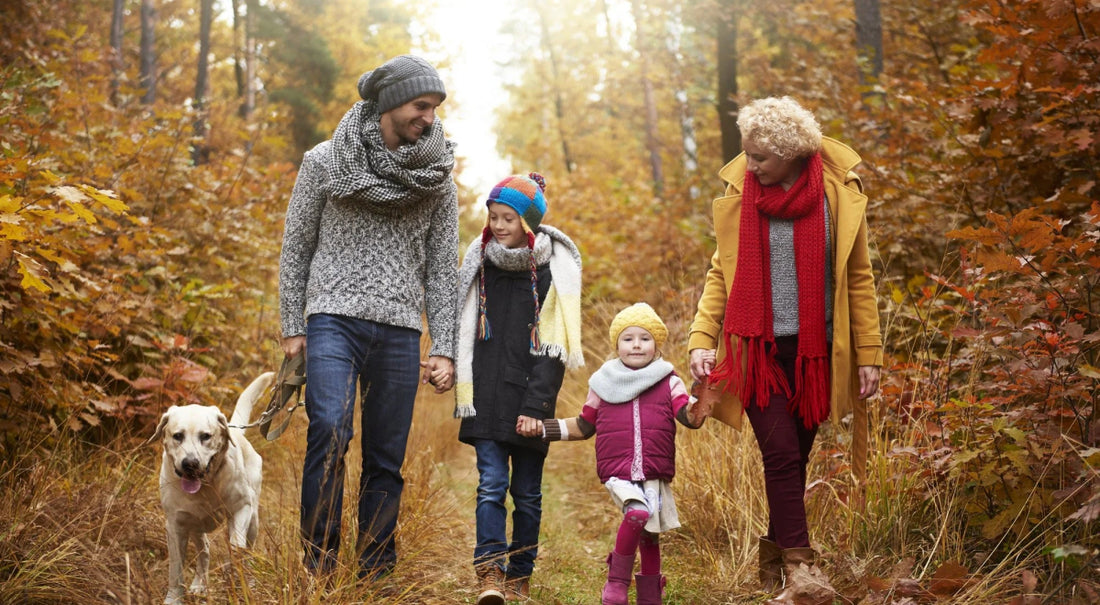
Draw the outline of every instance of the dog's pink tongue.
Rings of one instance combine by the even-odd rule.
[[[181,478],[181,487],[186,493],[191,494],[197,493],[200,489],[202,485],[201,480],[193,479]]]

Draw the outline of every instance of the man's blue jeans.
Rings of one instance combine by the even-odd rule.
[[[474,442],[480,479],[478,488],[476,510],[476,544],[474,552],[475,567],[487,564],[494,564],[506,570],[507,576],[517,578],[529,577],[532,573],[537,552],[541,518],[541,484],[545,454],[535,450],[493,440],[481,439]],[[507,545],[505,500],[507,492],[511,494],[514,503],[512,541]],[[511,462],[511,482],[509,482],[509,458]]]
[[[352,437],[357,383],[360,391],[362,467],[358,497],[358,545],[360,576],[372,576],[391,570],[397,560],[394,533],[404,481],[401,472],[419,379],[419,333],[414,330],[341,316],[317,314],[309,316],[307,326],[305,406],[309,421],[302,482],[301,527],[306,566],[314,571],[327,572],[334,570],[340,543],[346,452]]]

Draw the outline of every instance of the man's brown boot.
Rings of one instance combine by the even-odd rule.
[[[476,602],[477,605],[504,605],[505,601],[504,596],[504,574],[502,569],[494,564],[489,564],[482,566],[476,567],[475,572],[478,578],[478,596]]]
[[[530,598],[530,588],[529,577],[507,577],[505,580],[505,600],[512,602],[527,602]]]

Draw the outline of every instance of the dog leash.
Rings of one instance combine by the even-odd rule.
[[[304,358],[304,353],[291,357],[284,358],[281,367],[271,388],[271,393],[267,407],[258,420],[242,425],[228,425],[234,428],[245,429],[258,426],[262,435],[269,441],[274,440],[280,436],[289,424],[294,410],[302,404],[302,391],[306,382]],[[272,419],[284,410],[287,417],[275,426],[271,427]],[[293,399],[293,405],[286,406]]]

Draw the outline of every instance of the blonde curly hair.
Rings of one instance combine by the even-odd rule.
[[[822,135],[820,126],[811,112],[804,108],[795,100],[788,96],[757,99],[739,110],[737,121],[743,139],[751,142],[785,160],[811,156],[822,147]]]

